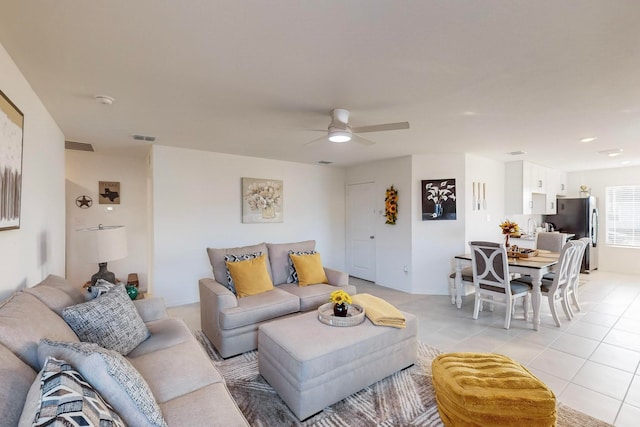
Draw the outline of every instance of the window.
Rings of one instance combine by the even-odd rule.
[[[609,245],[633,247],[640,247],[640,185],[627,185],[627,186],[606,187],[606,243]]]

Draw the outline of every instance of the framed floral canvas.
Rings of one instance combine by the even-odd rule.
[[[283,222],[283,181],[279,180],[252,178],[246,178],[242,177],[242,223],[276,223]]]
[[[23,135],[24,115],[0,90],[0,230],[20,228],[22,179]]]
[[[422,220],[456,220],[456,190],[455,179],[439,179],[437,180],[422,180],[421,184],[422,192]]]

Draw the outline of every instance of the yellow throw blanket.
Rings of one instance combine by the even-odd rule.
[[[352,303],[362,306],[365,310],[365,314],[373,324],[381,326],[389,326],[399,328],[406,328],[406,320],[402,313],[394,306],[382,299],[366,293],[364,294],[351,295]]]

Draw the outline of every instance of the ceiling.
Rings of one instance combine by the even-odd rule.
[[[96,152],[144,156],[151,143],[132,139],[131,134],[156,136],[156,144],[307,163],[329,161],[341,166],[412,154],[465,152],[502,160],[527,160],[570,171],[640,164],[640,1],[634,0],[443,1],[359,0],[342,1],[258,0],[112,0],[108,1],[50,0],[0,0],[0,43],[6,49],[69,140],[93,144]],[[365,134],[376,145],[336,144],[324,140],[305,145],[325,135],[333,107],[349,109],[353,126],[409,121],[410,129]],[[97,94],[114,97],[113,105],[102,105],[94,99]],[[621,156],[611,158],[596,151],[623,148]],[[599,139],[588,143],[578,141],[592,135]],[[521,150],[527,154],[511,156],[505,153]]]

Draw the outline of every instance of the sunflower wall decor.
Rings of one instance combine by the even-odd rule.
[[[385,224],[395,225],[397,218],[397,210],[398,194],[396,189],[392,186],[386,190],[385,201],[385,212],[386,220]]]

